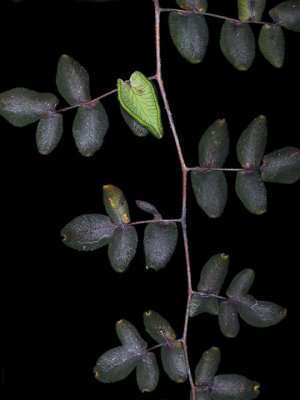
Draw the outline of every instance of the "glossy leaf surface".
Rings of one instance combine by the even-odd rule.
[[[192,293],[189,310],[189,314],[191,318],[201,313],[206,312],[216,315],[218,314],[218,311],[219,307],[218,302],[214,299],[210,298],[208,295],[204,295],[196,293]]]
[[[229,149],[229,139],[227,123],[224,119],[221,120],[219,119],[209,126],[201,137],[198,147],[199,167],[222,167],[228,155]]]
[[[219,253],[209,259],[202,269],[199,282],[197,286],[197,291],[201,293],[202,295],[193,294],[191,299],[190,316],[192,317],[204,312],[207,312],[211,314],[217,315],[219,311],[219,303],[218,299],[212,296],[210,298],[210,294],[214,295],[218,295],[221,289],[228,271],[229,257],[223,253]]]
[[[101,103],[98,101],[89,105],[80,107],[78,108],[73,124],[73,136],[77,147],[79,151],[82,155],[87,157],[92,156],[95,152],[101,148],[103,141],[108,129],[109,125],[108,117],[104,108]]]
[[[176,335],[173,329],[168,321],[158,313],[152,310],[148,310],[150,311],[145,312],[143,316],[145,328],[147,332],[156,342],[161,343],[172,341],[176,340]]]
[[[128,321],[122,319],[116,323],[116,332],[123,345],[111,349],[102,354],[99,358],[94,369],[96,379],[104,383],[120,381],[125,378],[134,370],[147,354],[146,350],[147,344],[140,336],[135,327]],[[141,384],[141,377],[140,382]]]
[[[213,385],[213,381],[219,365],[220,361],[220,349],[216,347],[212,347],[206,351],[202,354],[201,358],[196,367],[195,374],[195,384],[198,386],[209,386],[209,387]]]
[[[193,14],[182,15],[176,12],[169,12],[169,27],[172,40],[176,48],[181,55],[183,57],[192,64],[200,63],[203,59],[205,55],[209,37],[208,29],[205,17],[203,15]]]
[[[183,346],[181,342],[174,342],[174,343],[161,347],[161,357],[162,363],[164,370],[170,379],[178,383],[182,383],[186,381],[188,375],[187,374],[185,359],[184,354]]]
[[[267,327],[272,326],[276,324],[286,317],[287,310],[284,308],[274,303],[266,301],[257,301],[253,304],[249,303],[246,297],[245,301],[238,303],[238,309],[239,313],[242,319],[250,325],[257,327]]]
[[[117,82],[118,98],[121,105],[127,113],[131,115],[137,122],[148,129],[155,137],[162,138],[163,134],[163,129],[161,119],[160,109],[154,88],[151,82],[140,72],[136,71],[131,75],[130,80],[125,82],[119,78]]]
[[[24,88],[15,88],[0,94],[0,115],[13,125],[17,127],[23,127],[37,121],[42,117],[48,115],[55,110],[55,108],[58,103],[58,99],[52,93],[42,93]]]
[[[229,256],[222,253],[220,253],[211,257],[206,263],[201,271],[200,280],[197,286],[197,291],[209,294],[213,294],[218,295],[224,282],[226,276],[228,271],[229,260]]]
[[[267,134],[268,134],[266,117],[262,115],[253,120],[242,133],[237,143],[237,153],[238,159],[243,168],[252,168],[259,167],[261,163],[264,154],[267,141]]]
[[[116,227],[107,216],[99,214],[86,214],[77,217],[67,224],[61,231],[61,236],[62,234],[64,244],[70,247],[78,250],[89,251],[95,250],[108,244],[112,238]]]
[[[223,171],[209,171],[205,172],[199,171],[191,171],[191,178],[192,186],[195,196],[196,200],[198,204],[208,217],[213,218],[217,218],[221,216],[224,210],[227,201],[228,193],[227,183],[225,175]]]
[[[213,347],[203,353],[203,354],[196,368],[195,375],[196,393],[195,400],[251,400],[255,398],[259,395],[259,383],[255,381],[252,381],[243,376],[235,374],[227,374],[215,376],[220,360],[220,352],[218,348]]]
[[[122,272],[126,271],[136,252],[138,241],[138,236],[135,227],[127,225],[123,225],[117,227],[114,232],[113,236],[110,243],[108,247],[108,255],[111,265],[116,272]]]
[[[113,185],[109,184],[103,186],[103,200],[106,211],[108,215],[111,219],[116,225],[129,224],[130,222],[130,217],[128,204],[124,195],[122,191],[117,187]]]
[[[237,308],[235,304],[229,301],[223,301],[220,305],[218,318],[219,324],[221,331],[225,337],[232,338],[234,338],[238,335],[240,326],[239,325],[239,320],[238,315]]]
[[[222,52],[229,62],[236,68],[241,71],[245,71],[249,69],[253,62],[255,55],[255,39],[252,31],[249,24],[240,24],[226,20],[223,25],[221,31],[220,43]]]
[[[141,392],[150,392],[154,390],[157,386],[159,379],[159,370],[156,359],[155,354],[150,352],[145,354],[141,360],[137,365],[136,371],[137,383],[139,388]]]
[[[258,40],[259,49],[260,49],[263,55],[273,66],[277,68],[281,68],[284,64],[285,52],[285,38],[283,30],[280,26],[274,26],[266,24],[262,26],[260,32]]]
[[[267,211],[267,192],[264,184],[261,178],[260,173],[256,170],[251,170],[249,171],[245,170],[243,171],[239,171],[236,176],[235,188],[238,196],[248,211],[259,216]]]
[[[120,111],[127,125],[134,134],[139,137],[144,137],[148,135],[149,133],[148,129],[142,125],[137,121],[121,107],[120,106]]]
[[[255,273],[253,269],[247,268],[248,269],[244,269],[237,274],[233,279],[230,284],[226,292],[227,296],[231,298],[237,299],[241,299],[247,294],[253,283],[255,278]]]
[[[275,23],[280,25],[288,29],[296,32],[300,32],[300,0],[287,0],[289,1],[284,1],[280,3],[269,11],[269,14]]]
[[[164,268],[170,260],[175,250],[178,238],[178,234],[177,227],[175,222],[156,222],[147,224],[144,233],[144,248],[146,267],[157,270]]]
[[[147,343],[142,339],[139,333],[133,324],[123,318],[116,323],[116,332],[119,339],[122,344],[122,345],[127,346],[132,349],[136,349],[140,350],[141,348],[145,348],[147,347]]]
[[[81,104],[87,102],[91,100],[89,82],[89,76],[86,70],[75,60],[71,57],[67,55],[62,55],[59,59],[57,69],[56,82],[59,92],[64,98],[71,106]]]
[[[63,130],[63,116],[58,113],[54,113],[51,115],[45,116],[41,118],[38,124],[36,135],[36,142],[38,150],[40,153],[45,155],[51,153],[55,148],[58,144],[62,136]]]
[[[217,375],[214,380],[212,391],[213,400],[251,400],[257,398],[259,394],[259,388],[260,386],[258,382],[250,380],[243,376],[235,374],[226,374],[222,375]]]
[[[285,147],[275,151],[264,156],[263,160],[263,164],[261,167],[261,174],[263,181],[269,182],[282,183],[288,184],[295,183],[300,177],[300,150],[294,147]]]
[[[122,380],[126,378],[135,368],[142,357],[141,354],[127,347],[120,346],[109,350],[104,353],[98,360],[94,369],[96,379],[104,383],[114,382]]]

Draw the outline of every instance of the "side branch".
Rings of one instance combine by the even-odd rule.
[[[112,90],[105,93],[87,102],[85,102],[71,106],[66,107],[61,109],[55,110],[56,113],[60,113],[64,112],[77,108],[81,106],[87,106],[105,98],[117,92],[117,89],[112,89]],[[146,78],[149,80],[154,80],[158,77],[156,75],[154,75]]]
[[[85,102],[71,106],[56,110],[55,111],[56,113],[60,113],[64,112],[77,108],[81,106],[87,106],[94,103],[95,102],[100,100],[113,94],[117,92],[117,89],[114,89],[101,95],[96,98],[92,99],[91,101]]]
[[[219,300],[224,301],[228,300],[229,298],[227,297],[216,295],[212,293],[208,293],[195,291],[192,291],[192,294],[203,298],[215,298]]]
[[[239,172],[245,170],[246,168],[228,168],[210,167],[187,167],[186,170],[189,171],[198,171],[202,172],[213,171],[233,172]],[[250,168],[247,168],[247,169],[249,172]],[[256,167],[255,169],[257,169]]]
[[[158,222],[167,223],[175,222],[177,223],[181,223],[182,220],[180,218],[178,219],[161,219],[156,218],[149,220],[145,220],[133,222],[129,223],[129,225],[138,225],[152,223],[160,223]]]
[[[199,10],[187,10],[172,8],[162,8],[161,7],[160,12],[175,12],[179,14],[185,15],[192,14],[197,14],[201,15],[229,21],[238,24],[252,24],[267,25],[276,26],[279,24],[272,22],[259,21],[251,20],[241,20],[225,16],[212,13],[197,11]]]

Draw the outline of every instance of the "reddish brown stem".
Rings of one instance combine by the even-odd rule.
[[[189,317],[189,312],[192,293],[191,271],[187,231],[186,218],[187,188],[187,174],[189,170],[186,166],[177,132],[164,86],[162,77],[161,62],[160,39],[160,17],[162,10],[160,7],[158,0],[153,0],[155,11],[155,37],[156,59],[156,77],[167,115],[169,123],[173,136],[180,164],[182,172],[182,210],[180,222],[182,228],[186,266],[188,294],[184,323],[183,334],[181,340],[183,346],[187,371],[192,393],[192,400],[195,400],[195,386],[192,375],[189,360],[187,345],[187,337]]]
[[[136,225],[152,223],[159,223],[157,222],[169,223],[174,222],[181,223],[181,218],[177,219],[163,219],[153,218],[155,219],[148,220],[144,220],[132,222],[128,225]]]
[[[269,25],[276,26],[277,24],[272,22],[268,22],[252,20],[241,20],[233,18],[228,17],[223,15],[214,14],[214,13],[203,12],[195,10],[187,10],[172,8],[162,8],[161,7],[160,12],[175,12],[179,14],[185,15],[192,14],[198,14],[206,16],[229,21],[238,24],[250,24]]]
[[[107,92],[89,101],[74,105],[66,107],[61,109],[55,110],[56,113],[60,113],[64,112],[77,108],[81,106],[86,106],[92,104],[97,101],[102,100],[102,99],[111,95],[117,92],[117,89],[113,89],[113,90]],[[146,78],[149,80],[153,80],[156,79],[156,75],[152,76]]]

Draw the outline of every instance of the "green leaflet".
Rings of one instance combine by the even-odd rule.
[[[143,126],[140,124],[130,115],[121,107],[120,108],[121,114],[124,119],[125,122],[130,129],[136,136],[140,137],[144,137],[148,135],[149,133],[148,129]]]
[[[191,176],[192,187],[194,192],[195,197],[198,204],[208,217],[213,218],[217,218],[221,216],[224,210],[227,200],[227,196],[228,192],[227,183],[225,175],[223,171],[209,171],[205,172],[197,171],[192,171]]]
[[[158,383],[159,379],[159,370],[155,355],[151,352],[145,354],[143,358],[138,364],[136,369],[136,373],[137,383],[139,388],[141,392],[149,392],[153,391],[156,387]]]
[[[103,200],[106,211],[111,220],[117,225],[128,224],[130,223],[130,217],[128,204],[125,197],[123,193],[117,186],[110,184],[103,186]]]
[[[210,218],[216,218],[220,217],[224,210],[227,200],[227,182],[223,171],[218,171],[210,170],[210,168],[221,168],[223,165],[228,155],[229,149],[229,140],[227,124],[225,120],[218,119],[206,129],[199,142],[198,148],[199,166],[208,170],[198,171],[192,171],[191,176],[191,180],[193,189],[197,203]]]
[[[132,349],[133,351],[134,349],[138,350],[142,348],[147,348],[147,343],[143,340],[138,331],[133,324],[128,321],[124,319],[122,319],[116,322],[116,332],[119,339],[122,345]]]
[[[166,345],[161,347],[161,359],[164,370],[170,379],[178,383],[182,383],[185,382],[188,376],[187,372],[186,367],[184,352],[183,346],[181,342],[175,342],[169,346]]]
[[[212,386],[214,378],[216,374],[220,361],[220,349],[216,347],[212,347],[206,351],[202,354],[201,358],[196,367],[195,372],[195,382],[196,386],[204,385],[208,386]]]
[[[238,0],[238,15],[240,20],[260,21],[265,8],[266,2],[266,0]]]
[[[276,150],[271,153],[265,155],[263,159],[263,163],[260,169],[261,173],[262,180],[265,182],[272,182],[289,184],[294,183],[300,178],[300,149],[290,146],[288,146],[283,148]]]
[[[280,306],[272,302],[266,301],[261,301],[255,300],[254,304],[249,305],[249,297],[251,302],[253,296],[244,296],[244,300],[238,303],[238,311],[241,318],[247,323],[252,326],[261,328],[268,327],[272,326],[278,323],[286,317],[287,313],[287,309]]]
[[[145,312],[143,316],[145,328],[147,332],[155,341],[159,343],[163,343],[175,341],[176,337],[176,333],[175,332],[168,321],[158,313],[152,310],[148,310],[150,311]]]
[[[283,30],[280,26],[264,25],[261,28],[259,36],[258,41],[259,48],[266,60],[270,62],[274,67],[279,68],[283,66],[285,55],[285,38]]]
[[[142,357],[141,352],[139,352],[135,349],[133,350],[129,347],[123,346],[119,346],[109,350],[102,354],[100,358],[97,361],[97,363],[94,369],[95,377],[99,382],[105,383],[116,382],[125,379],[136,367],[138,363]]]
[[[111,241],[108,247],[108,255],[111,265],[116,272],[125,272],[135,255],[137,247],[138,242],[138,238],[136,230],[134,226],[130,226],[123,224],[125,225],[118,226],[115,230]]]
[[[233,279],[230,284],[230,285],[227,290],[226,293],[229,298],[237,299],[241,300],[245,296],[246,296],[254,281],[255,277],[255,273],[252,269],[248,268],[246,268],[239,272]]]
[[[58,100],[56,96],[50,93],[42,93],[24,88],[15,88],[4,92],[0,94],[0,115],[4,117],[8,122],[17,127],[23,127],[37,121],[44,116],[55,111],[55,108],[58,103]]]
[[[251,400],[256,398],[259,394],[260,383],[250,380],[242,375],[230,374],[216,375],[217,370],[220,362],[220,352],[218,348],[213,347],[204,352],[195,370],[196,400]]]
[[[249,69],[253,62],[255,55],[255,38],[251,28],[248,24],[240,24],[226,20],[223,24],[221,29],[220,42],[221,50],[224,55],[231,64],[236,68],[241,71],[245,71]]]
[[[228,338],[234,338],[238,335],[239,331],[239,321],[237,309],[237,306],[233,303],[229,301],[223,301],[220,305],[219,313],[218,318],[220,329],[224,336]]]
[[[280,25],[289,30],[295,31],[296,32],[300,32],[300,0],[288,0],[282,2],[270,10],[269,14],[275,23]]]
[[[136,328],[128,321],[123,319],[116,322],[116,331],[122,345],[111,349],[103,353],[99,358],[94,369],[95,377],[98,381],[105,383],[116,382],[124,379],[136,368],[136,377],[138,386],[141,392],[149,392],[155,389],[159,380],[159,369],[157,363],[155,354],[147,351],[147,344],[142,338]]]
[[[267,193],[266,188],[260,174],[257,170],[249,170],[245,169],[244,171],[239,171],[236,176],[235,187],[236,192],[239,198],[244,205],[247,210],[254,214],[259,215],[264,214],[267,210]]]
[[[189,316],[192,317],[204,312],[219,316],[218,320],[221,331],[225,337],[233,338],[238,335],[240,326],[239,321],[239,316],[247,323],[255,327],[268,327],[276,324],[286,317],[287,309],[268,301],[258,301],[248,293],[254,281],[255,274],[253,270],[248,268],[241,271],[233,278],[226,292],[227,298],[218,295],[221,289],[228,271],[229,257],[223,253],[219,253],[209,259],[202,269],[201,272],[200,280],[197,286],[197,290],[192,293],[191,301],[189,311]],[[211,400],[209,396],[209,386],[200,381],[199,369],[202,364],[201,363],[196,371],[196,385],[203,386],[196,400]],[[239,397],[233,397],[215,398],[212,391],[212,396],[213,400],[237,400]],[[246,400],[246,397],[241,397],[241,400]],[[206,377],[201,375],[201,380]]]
[[[58,144],[62,136],[63,130],[63,118],[62,114],[56,113],[52,113],[54,114],[46,115],[41,118],[38,124],[36,135],[36,142],[39,153],[45,155],[51,153],[55,148]]]
[[[57,69],[56,81],[57,87],[59,92],[70,105],[74,105],[83,103],[91,101],[89,78],[88,73],[84,67],[70,56],[63,54],[59,59]]]
[[[209,38],[209,34],[207,24],[204,16],[202,15],[192,14],[182,15],[175,12],[170,12],[168,21],[169,21],[170,34],[174,44],[181,56],[191,63],[195,64],[201,62],[205,55]]]
[[[267,135],[268,133],[266,117],[262,115],[260,115],[252,121],[242,133],[238,141],[237,146],[237,153],[238,159],[243,168],[256,168],[260,166],[265,150],[266,145],[267,141]]]
[[[116,227],[107,216],[99,214],[85,214],[75,218],[66,225],[61,231],[61,236],[63,237],[63,241],[66,246],[83,251],[92,251],[100,248],[108,244],[111,240]]]
[[[75,143],[79,151],[83,156],[88,157],[92,156],[96,151],[100,149],[109,126],[108,118],[105,110],[101,103],[98,101],[90,105],[78,107],[74,120],[72,128]]]
[[[143,316],[145,328],[147,332],[154,340],[163,345],[161,348],[161,359],[164,370],[170,379],[178,383],[184,382],[187,378],[187,373],[184,352],[183,346],[181,342],[176,340],[176,334],[168,321],[158,313],[150,309],[149,311],[145,312]]]
[[[204,133],[201,137],[198,146],[199,166],[204,167],[223,167],[224,164],[229,152],[229,139],[227,123],[225,119],[218,119],[208,127]]]
[[[219,311],[219,304],[218,300],[214,297],[210,297],[211,294],[218,295],[221,289],[227,274],[228,270],[229,260],[229,256],[223,253],[219,253],[211,257],[205,264],[201,271],[200,278],[199,282],[197,286],[197,290],[200,294],[194,293],[191,300],[190,315],[192,317],[204,312],[207,312],[214,315],[217,315]]]
[[[163,268],[167,265],[171,258],[175,250],[177,243],[178,238],[178,234],[177,227],[175,222],[165,223],[159,222],[147,224],[144,233],[144,250],[145,254],[146,268],[151,268],[157,271]]]
[[[163,135],[163,129],[161,121],[160,109],[154,88],[150,81],[139,71],[135,71],[131,76],[129,81],[124,82],[124,81],[118,78],[117,84],[118,98],[121,105],[124,109],[129,114],[139,123],[146,128],[156,137],[160,139]]]
[[[258,382],[250,380],[243,376],[235,374],[224,374],[222,375],[217,375],[214,380],[214,383],[212,389],[212,396],[213,400],[250,400],[254,399],[258,397],[260,392],[259,391],[260,385]]]
[[[115,347],[102,354],[99,358],[94,369],[96,379],[104,383],[115,382],[126,378],[136,367],[146,354],[145,349],[147,348],[147,344],[141,337],[137,330],[129,321],[122,319],[116,323],[116,332],[122,344],[122,346]]]

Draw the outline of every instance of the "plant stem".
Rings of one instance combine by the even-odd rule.
[[[216,295],[211,293],[207,293],[195,291],[192,291],[193,296],[194,295],[198,295],[199,297],[208,298],[215,298],[223,301],[224,300],[228,300],[228,298],[223,296]]]
[[[243,168],[228,168],[210,167],[188,167],[187,170],[190,171],[198,171],[202,172],[211,171],[216,171],[233,172],[237,172],[242,171],[245,169]],[[247,168],[248,171],[251,168]]]
[[[60,113],[64,112],[77,108],[81,106],[87,106],[92,104],[97,101],[102,100],[102,99],[111,95],[117,92],[117,89],[113,89],[87,102],[82,102],[82,103],[66,107],[61,109],[55,110],[55,113]],[[149,80],[152,80],[156,79],[156,75],[154,75],[146,78]]]
[[[170,223],[172,222],[181,223],[181,218],[177,219],[159,219],[154,218],[150,220],[145,220],[137,221],[129,223],[129,225],[136,225],[152,223],[156,223],[160,222],[165,223]]]
[[[197,14],[201,15],[229,21],[238,24],[251,24],[268,25],[275,26],[278,24],[277,23],[261,21],[251,20],[241,20],[225,16],[212,13],[203,12],[195,10],[187,10],[172,8],[162,8],[161,7],[160,12],[175,12],[179,14],[185,15],[192,14]]]
[[[147,352],[150,352],[159,348],[160,348],[165,345],[164,343],[160,343],[160,344],[155,345],[149,348],[147,348]]]
[[[155,7],[155,26],[156,60],[156,77],[162,97],[168,118],[171,130],[173,134],[178,155],[182,169],[185,169],[185,163],[182,152],[178,137],[175,126],[173,118],[168,101],[164,87],[164,84],[162,79],[161,66],[160,38],[160,14],[161,10],[159,4],[157,0],[153,0]]]
[[[163,10],[160,7],[158,0],[153,0],[155,11],[155,38],[156,60],[156,77],[167,115],[169,123],[173,136],[180,164],[182,172],[182,209],[180,222],[182,227],[186,267],[188,292],[183,332],[181,341],[183,345],[186,367],[192,393],[192,400],[195,400],[195,386],[190,368],[187,345],[187,337],[190,305],[192,293],[191,271],[189,250],[188,241],[186,218],[187,188],[187,174],[189,169],[186,166],[177,132],[164,86],[162,77],[161,64],[160,37],[160,15]]]
[[[68,111],[72,109],[78,108],[78,107],[82,106],[86,106],[91,104],[108,96],[117,92],[117,89],[114,89],[110,91],[105,93],[102,95],[98,96],[98,97],[87,102],[84,102],[80,104],[78,104],[60,109],[56,110],[55,111],[55,112],[60,113]]]

